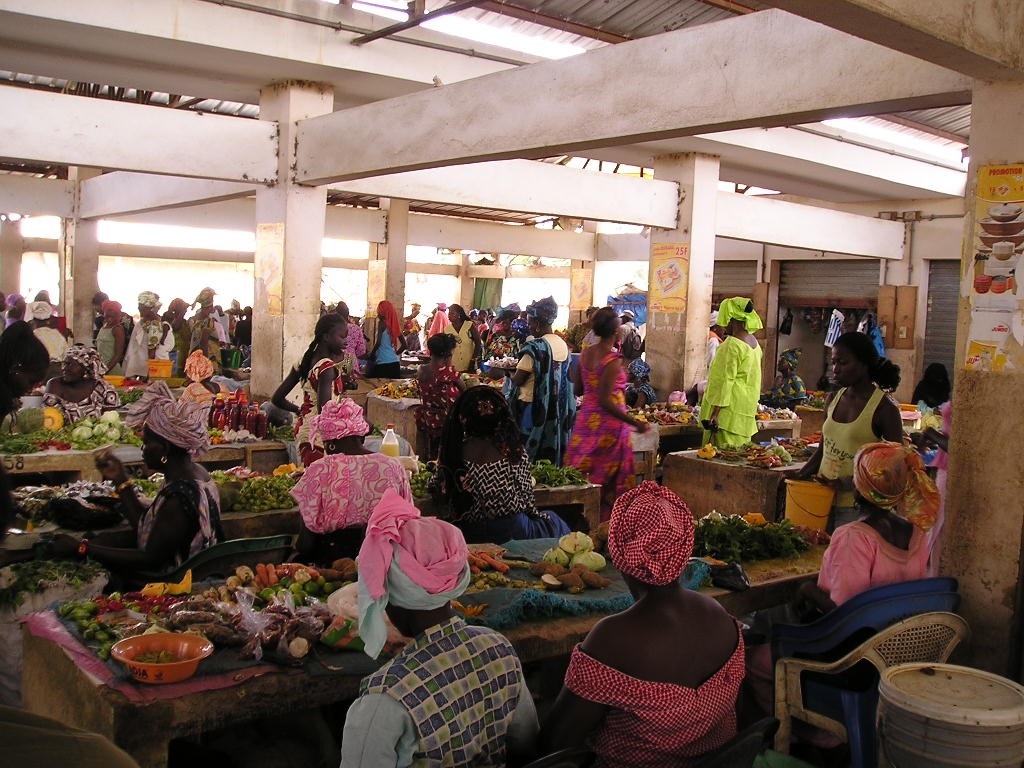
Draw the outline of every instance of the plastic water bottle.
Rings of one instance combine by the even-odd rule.
[[[385,432],[381,443],[380,452],[385,455],[398,458],[400,454],[400,445],[392,424],[387,424]]]

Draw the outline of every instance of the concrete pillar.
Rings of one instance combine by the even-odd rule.
[[[1022,537],[1024,533],[1024,464],[1018,454],[1024,422],[1024,365],[1013,371],[995,372],[970,371],[963,369],[971,315],[969,300],[973,270],[973,248],[964,248],[968,260],[958,316],[958,336],[947,501],[941,572],[958,578],[963,599],[961,611],[972,627],[972,637],[965,663],[1019,679],[1021,671],[1022,575]],[[1024,137],[1019,130],[1024,113],[1024,83],[988,83],[975,81],[973,90],[972,119],[964,243],[974,243],[975,195],[979,166],[1024,163]],[[1013,324],[1019,334],[1023,301],[1018,303]],[[1007,349],[1018,341],[1012,333],[1005,343]]]
[[[400,315],[404,314],[405,284],[407,269],[407,251],[409,235],[409,201],[385,198],[380,201],[381,208],[387,212],[386,242],[378,247],[378,259],[382,258],[386,261],[385,276],[385,299],[393,304]],[[376,304],[370,308],[375,313]]]
[[[651,236],[651,256],[648,325],[646,340],[646,358],[652,368],[652,383],[663,396],[674,390],[686,389],[704,375],[704,364],[712,290],[715,244],[715,215],[719,174],[719,157],[688,153],[654,158],[654,172],[657,179],[679,182],[680,186],[678,226],[673,230],[653,229]],[[663,288],[669,292],[662,309],[658,309],[658,294]]]
[[[260,107],[261,119],[277,121],[279,125],[278,182],[274,187],[258,187],[256,197],[255,291],[251,391],[258,398],[269,397],[290,367],[298,362],[309,343],[319,314],[323,240],[326,210],[326,187],[307,187],[296,184],[293,179],[296,121],[328,113],[333,109],[333,94],[331,88],[319,84],[290,82],[266,87],[261,90]]]
[[[460,252],[459,277],[459,302],[462,307],[468,311],[473,307],[475,288],[475,278],[469,276],[470,258],[468,254],[464,252]],[[498,264],[498,254],[491,254],[491,258]]]
[[[593,259],[588,261],[572,259],[570,265],[570,308],[567,328],[571,328],[575,325],[586,320],[586,309],[594,305],[594,281],[596,265],[598,222],[591,220],[583,220],[583,232],[595,235],[594,244]]]
[[[21,235],[19,222],[4,219],[0,224],[0,290],[5,296],[20,291],[20,284],[21,264],[24,248],[24,243]]]
[[[76,342],[91,344],[93,319],[92,300],[97,291],[101,290],[98,280],[99,247],[98,242],[98,222],[94,220],[81,220],[78,216],[81,182],[101,174],[98,169],[71,167],[69,171],[69,180],[75,182],[73,218],[63,219],[58,244],[59,282],[59,312],[67,318],[68,327],[72,330]]]

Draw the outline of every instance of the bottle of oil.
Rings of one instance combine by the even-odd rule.
[[[400,445],[392,424],[388,424],[381,443],[380,452],[385,455],[398,458],[400,454]]]

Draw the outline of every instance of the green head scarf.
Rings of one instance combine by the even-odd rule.
[[[723,300],[718,311],[717,324],[726,328],[731,320],[743,320],[748,333],[755,333],[763,328],[763,322],[754,309],[750,299],[742,297],[734,297]]]

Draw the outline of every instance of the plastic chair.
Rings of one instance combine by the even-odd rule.
[[[542,756],[522,768],[586,768],[594,762],[595,754],[587,747],[570,747]]]
[[[759,754],[770,740],[779,725],[778,719],[768,717],[753,723],[716,750],[703,756],[696,762],[692,764],[692,768],[750,768]]]
[[[896,583],[873,588],[857,595],[816,621],[801,625],[777,624],[772,629],[771,647],[773,662],[781,658],[793,656],[833,660],[872,635],[901,620],[920,613],[939,611],[954,612],[959,608],[958,582],[954,578],[937,577]]]
[[[259,563],[281,563],[292,551],[292,535],[276,535],[266,537],[231,540],[219,543],[197,553],[171,571],[164,573],[144,573],[140,575],[148,581],[171,582],[180,581],[184,576],[185,572],[191,569],[193,580],[200,580],[211,577],[225,577],[233,574],[234,570],[241,565],[254,566]]]
[[[875,768],[877,761],[875,722],[878,699],[878,674],[890,666],[913,662],[945,662],[956,647],[970,633],[966,621],[955,614],[946,612],[930,612],[912,616],[889,626],[836,661],[826,662],[792,658],[781,658],[775,666],[775,714],[780,724],[775,740],[776,751],[788,754],[793,717],[841,737],[850,745],[852,768]],[[853,667],[866,661],[874,668],[871,675],[857,678],[852,674]]]

